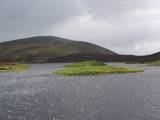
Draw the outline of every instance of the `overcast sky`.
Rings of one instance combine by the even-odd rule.
[[[49,35],[58,36],[75,40],[78,40],[90,42],[100,45],[122,54],[135,54],[140,55],[149,54],[160,51],[160,0],[0,0],[0,41],[6,41],[18,38],[28,37],[40,35]]]

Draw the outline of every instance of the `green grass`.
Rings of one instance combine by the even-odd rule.
[[[84,62],[74,63],[64,68],[64,69],[53,71],[52,74],[62,75],[71,76],[76,76],[89,75],[104,74],[122,73],[128,73],[139,72],[143,72],[143,70],[134,68],[119,67],[113,66],[109,66],[103,63],[97,61],[98,64],[101,64],[99,65],[95,64],[95,65],[93,64],[88,64],[91,63],[88,61],[86,62]],[[91,62],[92,63],[92,60]]]
[[[27,69],[28,67],[28,66],[24,64],[10,63],[8,64],[0,64],[0,72],[10,72],[19,71],[23,71]]]
[[[160,66],[160,60],[153,62],[147,64],[147,66]]]

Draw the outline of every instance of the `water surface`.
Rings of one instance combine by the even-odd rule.
[[[30,69],[25,72],[4,73],[0,73],[0,120],[160,120],[160,68],[156,67],[142,67],[146,71],[141,73],[118,74],[110,75],[105,75],[73,77],[66,77],[53,75],[49,74],[49,70],[50,71],[62,68],[64,64],[31,64]],[[125,65],[126,66],[137,67],[137,65]],[[124,64],[118,64],[123,66]]]

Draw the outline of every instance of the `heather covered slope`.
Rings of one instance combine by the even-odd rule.
[[[39,37],[35,37],[20,39],[11,41],[0,43],[0,62],[46,62],[47,60],[59,57],[61,57],[74,54],[99,54],[112,55],[116,55],[116,53],[110,50],[91,43],[79,41],[75,41],[62,38],[53,36],[37,36]]]
[[[151,62],[156,61],[160,59],[160,53],[156,53],[151,55],[142,56],[126,55],[120,55],[110,50],[94,44],[86,42],[79,41],[75,41],[58,37],[52,36],[39,36],[35,37],[27,38],[22,39],[14,40],[6,42],[0,43],[0,62],[19,62],[36,63],[47,62],[51,63],[58,62],[70,62],[86,60],[95,60],[109,62],[127,62],[140,63]]]

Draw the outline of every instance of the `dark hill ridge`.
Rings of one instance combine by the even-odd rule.
[[[110,50],[91,43],[79,41],[75,41],[58,37],[52,36],[37,36],[39,37],[35,37],[20,39],[0,43],[0,62],[38,62],[45,62],[49,60],[53,59],[70,55],[75,54],[96,54],[113,55],[117,55],[116,53]]]
[[[55,62],[69,62],[76,61],[91,60],[96,60],[106,62],[121,62],[136,63],[146,63],[155,61],[160,60],[160,53],[158,53],[154,54],[145,56],[141,56],[129,55],[117,55],[119,54],[115,55],[111,54],[110,55],[102,54],[74,54],[66,56],[54,58],[48,60],[46,61],[50,63]]]
[[[71,40],[67,39],[54,36],[36,36],[34,37],[26,38],[13,40],[0,43],[0,45],[10,45],[25,44],[31,44],[44,43],[48,43],[46,44],[51,43],[64,43],[73,42],[73,40]]]

